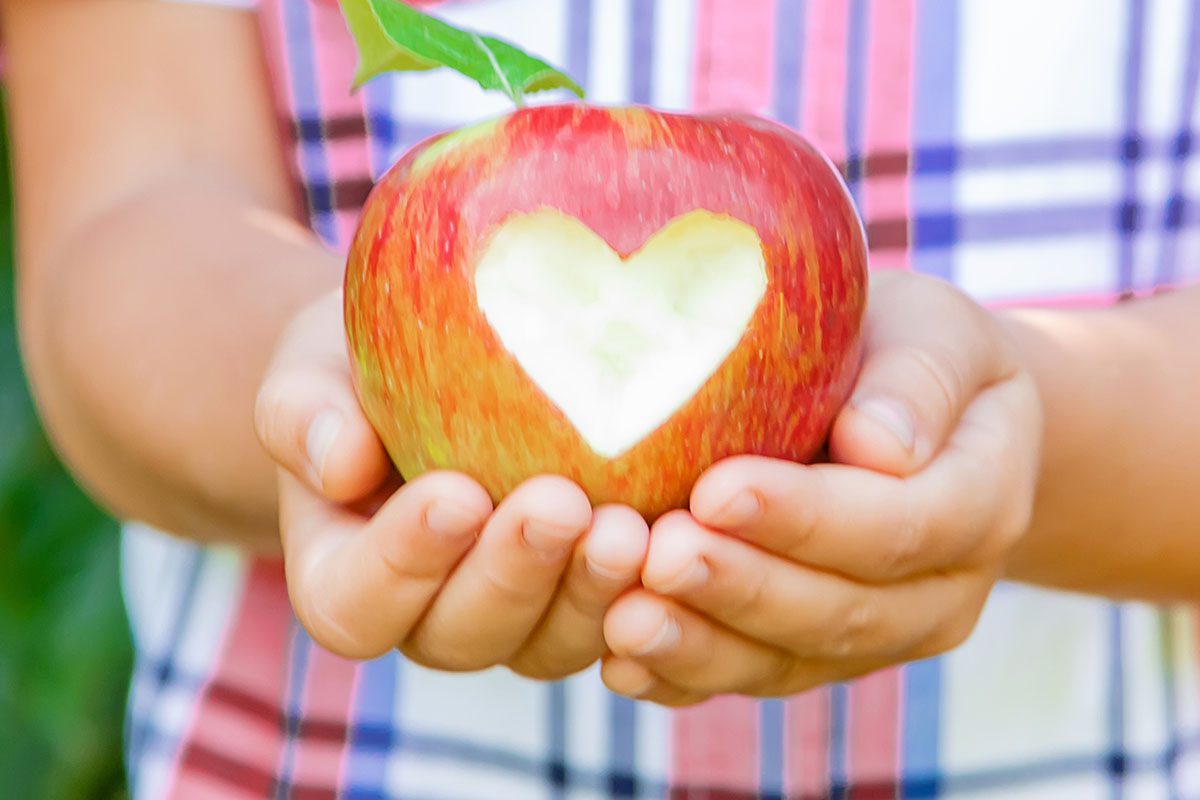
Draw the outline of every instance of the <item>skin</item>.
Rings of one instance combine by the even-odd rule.
[[[472,670],[503,664],[530,677],[557,678],[584,669],[604,654],[603,617],[613,601],[635,583],[648,546],[648,525],[628,507],[608,505],[593,509],[581,489],[561,477],[538,476],[525,482],[494,507],[485,489],[461,473],[430,472],[400,487],[354,396],[342,328],[341,295],[334,291],[301,314],[286,333],[259,395],[257,418],[265,447],[280,460],[281,533],[291,600],[300,620],[323,646],[348,657],[369,658],[397,647],[418,663],[446,670]],[[315,420],[332,408],[341,418],[337,431],[324,445],[309,434]]]
[[[1200,377],[1194,347],[1200,290],[1190,289],[1097,312],[1027,310],[991,316],[949,287],[922,277],[882,274],[873,281],[868,359],[849,406],[836,423],[831,446],[836,465],[809,467],[743,458],[717,466],[695,487],[689,508],[656,524],[640,588],[615,603],[604,628],[614,654],[604,660],[604,680],[617,692],[671,705],[693,704],[718,693],[781,695],[951,649],[969,636],[993,582],[999,577],[1116,598],[1192,604],[1197,598],[1196,486],[1200,464],[1194,455],[1200,426],[1190,408]]]
[[[252,17],[230,10],[138,0],[2,0],[3,28],[18,200],[20,337],[31,383],[49,433],[64,459],[92,495],[121,518],[144,520],[184,537],[237,542],[266,555],[283,555],[295,611],[317,639],[337,653],[365,658],[398,647],[426,666],[465,670],[504,663],[525,674],[548,678],[580,670],[603,655],[602,617],[612,599],[635,581],[647,544],[646,524],[626,508],[592,508],[578,488],[556,477],[530,480],[493,509],[485,491],[463,475],[432,474],[393,493],[396,480],[350,388],[340,313],[341,259],[321,247],[298,221]],[[320,416],[332,445],[308,433]]]
[[[881,274],[873,280],[866,360],[851,402],[836,421],[830,444],[832,464],[803,466],[753,457],[734,458],[711,469],[693,489],[689,510],[670,514],[655,525],[642,586],[615,603],[604,628],[613,653],[604,663],[604,679],[614,691],[670,705],[690,704],[727,691],[766,697],[793,694],[828,682],[850,679],[889,665],[936,655],[960,644],[972,630],[991,589],[1024,536],[1033,512],[1042,412],[1035,384],[999,322],[945,284],[909,274]]]
[[[297,224],[253,27],[237,15],[200,8],[163,8],[157,3],[5,0],[3,22],[17,206],[19,325],[27,372],[47,429],[63,457],[86,488],[119,516],[143,519],[190,537],[229,537],[270,549],[277,528],[272,463],[255,443],[249,409],[278,333],[299,308],[337,284],[338,264]],[[216,40],[229,57],[212,59]],[[171,66],[148,71],[146,63]]]
[[[1195,290],[1097,312],[1031,311],[991,315],[949,286],[917,275],[877,275],[870,290],[864,370],[834,427],[829,465],[811,466],[743,456],[717,464],[695,486],[688,507],[657,520],[652,535],[628,508],[590,506],[579,488],[560,478],[533,478],[495,506],[483,488],[463,475],[434,471],[400,488],[354,395],[340,322],[337,262],[296,224],[251,21],[233,12],[122,0],[2,0],[19,195],[21,335],[32,383],[55,442],[78,476],[113,510],[200,539],[223,536],[269,552],[282,546],[293,605],[315,639],[336,652],[363,658],[396,647],[422,663],[450,670],[503,664],[535,677],[558,677],[602,659],[604,679],[616,691],[671,705],[696,702],[717,693],[782,694],[951,648],[969,634],[993,582],[1001,577],[1119,597],[1195,602],[1200,581],[1200,506],[1189,498],[1200,475],[1200,419],[1191,408],[1200,388],[1200,314]]]

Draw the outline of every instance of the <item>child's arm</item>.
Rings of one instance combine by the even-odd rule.
[[[18,204],[20,332],[32,385],[52,438],[81,481],[113,511],[195,537],[231,536],[274,548],[276,507],[275,472],[255,439],[250,410],[274,341],[297,307],[339,283],[340,262],[295,223],[296,211],[251,14],[166,3],[111,0],[4,0],[4,28]]]
[[[1037,382],[1045,411],[1045,444],[1032,525],[1009,561],[1007,574],[1017,579],[1111,596],[1194,602],[1200,593],[1200,288],[1192,288],[1150,299],[1135,301],[1102,311],[1021,311],[1002,316]]]
[[[198,539],[225,536],[284,553],[292,605],[318,642],[347,656],[376,656],[398,647],[419,663],[448,669],[477,669],[501,664],[534,677],[560,677],[591,665],[603,652],[602,615],[614,598],[635,581],[649,536],[644,521],[628,508],[592,509],[581,489],[562,478],[533,478],[493,509],[486,491],[466,476],[442,472],[400,486],[352,391],[338,293],[342,264],[299,226],[263,72],[254,19],[238,12],[143,0],[3,0],[19,197],[21,334],[37,397],[57,446],[92,491],[116,511]],[[276,470],[260,447],[255,434],[279,465]]]

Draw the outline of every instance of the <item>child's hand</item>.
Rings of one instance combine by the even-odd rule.
[[[635,582],[647,549],[648,529],[641,517],[627,507],[592,508],[582,490],[563,478],[543,477],[528,481],[494,508],[486,491],[467,476],[451,473],[427,474],[401,487],[381,444],[363,415],[353,390],[341,324],[341,294],[331,294],[302,313],[285,334],[263,384],[256,412],[256,427],[268,452],[280,465],[280,524],[289,592],[298,617],[317,642],[346,657],[371,658],[397,647],[417,663],[446,670],[473,670],[503,664],[532,677],[557,678],[588,667],[606,652],[602,634],[602,616],[617,596]]]
[[[614,654],[604,665],[605,681],[617,692],[668,704],[689,704],[719,693],[785,695],[942,652],[961,643],[973,628],[1008,553],[1025,531],[1031,513],[1041,436],[1041,408],[1033,385],[995,321],[983,310],[941,282],[907,274],[877,275],[872,288],[864,367],[850,403],[835,424],[830,445],[833,464],[806,466],[748,456],[719,463],[702,477],[692,494],[691,511],[669,514],[656,523],[643,573],[644,588],[618,600],[605,621],[606,638]]]

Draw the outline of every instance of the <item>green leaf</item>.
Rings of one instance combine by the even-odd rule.
[[[584,93],[581,87],[567,75],[505,41],[460,29],[420,12],[398,0],[340,0],[341,9],[358,49],[359,63],[353,84],[356,89],[372,78],[389,71],[424,71],[442,67],[449,67],[474,80],[485,90],[501,91],[517,104],[521,105],[526,94],[553,89],[567,89],[582,98]]]

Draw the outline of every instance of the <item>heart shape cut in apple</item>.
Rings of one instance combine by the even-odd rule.
[[[767,279],[761,243],[755,230],[742,222],[696,210],[670,222],[625,260],[583,223],[553,210],[512,217],[500,225],[475,270],[477,304],[505,347],[535,383],[562,412],[596,453],[613,459],[652,432],[694,395],[737,345],[766,289]]]
[[[745,115],[698,117],[654,111],[569,105],[532,107],[428,141],[411,151],[379,182],[366,203],[347,264],[344,305],[354,380],[364,409],[405,479],[436,469],[460,470],[479,481],[498,500],[533,475],[560,474],[580,484],[594,503],[624,502],[651,518],[685,504],[697,476],[717,460],[742,453],[806,461],[819,450],[857,372],[866,295],[866,238],[844,185],[828,160],[788,128]]]

